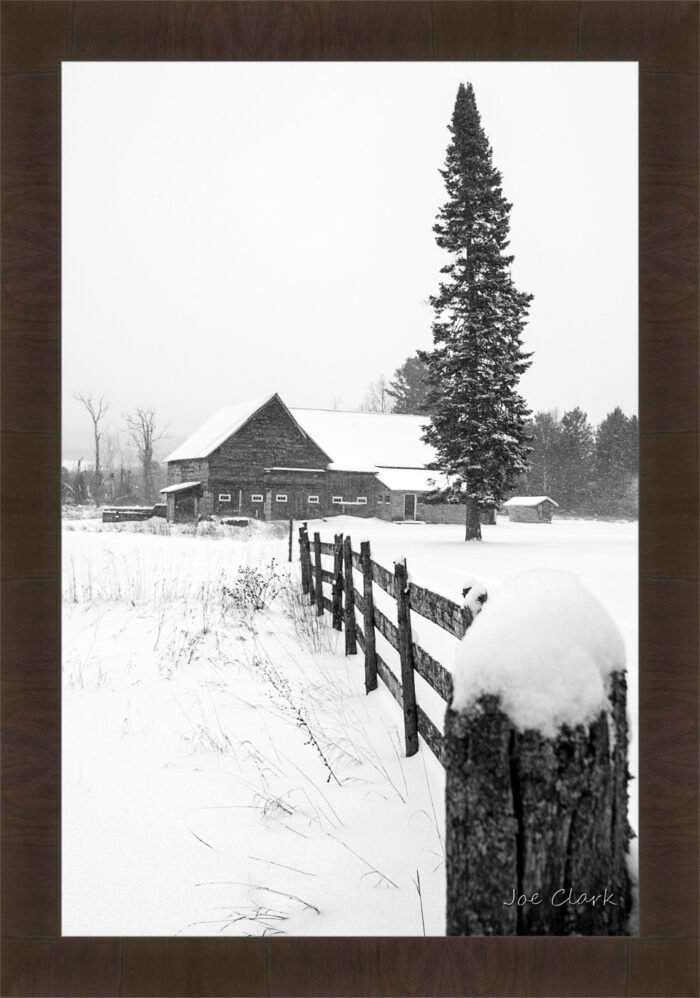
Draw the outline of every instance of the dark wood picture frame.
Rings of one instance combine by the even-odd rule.
[[[697,795],[698,437],[697,433],[698,175],[698,0],[535,0],[353,2],[349,0],[186,2],[182,0],[2,0],[2,460],[3,760],[2,862],[3,996],[431,995],[618,995],[681,996],[697,994],[698,874]],[[641,935],[637,938],[226,939],[200,938],[60,938],[60,530],[59,517],[61,298],[61,62],[65,60],[222,60],[639,60],[640,73],[640,308],[639,347],[641,454],[640,587],[640,835]]]

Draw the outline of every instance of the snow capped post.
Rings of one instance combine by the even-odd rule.
[[[625,935],[631,904],[631,890],[626,858],[631,832],[627,819],[628,743],[624,643],[608,612],[575,576],[561,571],[533,570],[511,580],[492,596],[461,641],[453,675],[453,691],[445,722],[447,898],[447,935]]]
[[[401,668],[402,693],[405,733],[406,756],[412,756],[418,752],[418,732],[412,633],[410,617],[410,594],[408,574],[405,560],[396,560],[395,565],[395,597],[397,605],[398,639]]]

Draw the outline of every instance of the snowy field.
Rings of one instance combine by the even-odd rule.
[[[289,569],[284,525],[171,527],[160,521],[124,524],[84,520],[64,523],[63,724],[63,933],[67,935],[443,935],[445,901],[443,771],[426,746],[411,760],[403,756],[402,714],[383,684],[368,697],[364,693],[362,656],[344,658],[342,637],[301,602],[296,561]],[[374,559],[390,568],[394,558],[405,555],[412,580],[458,601],[465,577],[474,575],[492,594],[510,577],[535,567],[573,571],[607,608],[623,634],[627,650],[630,713],[633,721],[631,771],[636,774],[637,656],[637,524],[570,521],[485,527],[483,544],[464,544],[462,527],[390,524],[344,517],[309,523],[326,541],[339,531],[352,535],[354,547],[369,538]],[[414,638],[450,668],[459,643],[414,614]],[[417,675],[417,700],[440,728],[445,705]],[[263,580],[268,586],[263,610],[253,610],[246,595]],[[398,671],[397,654],[377,635],[378,652]],[[395,620],[393,602],[375,587],[377,604]],[[636,783],[632,781],[630,817],[636,829]]]

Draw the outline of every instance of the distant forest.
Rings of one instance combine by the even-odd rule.
[[[513,495],[548,495],[560,505],[559,514],[588,517],[634,518],[638,517],[638,417],[625,415],[617,406],[597,427],[591,424],[586,413],[577,408],[564,412],[539,412],[531,416],[528,425],[530,440],[529,468],[514,488]],[[389,380],[382,376],[370,385],[360,407],[364,411],[429,414],[430,408],[425,366],[419,354],[407,359]]]

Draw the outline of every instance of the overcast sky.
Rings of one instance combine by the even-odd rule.
[[[64,457],[90,456],[90,422],[72,396],[74,389],[106,395],[113,424],[138,403],[154,407],[172,434],[159,453],[164,454],[219,408],[275,391],[293,406],[357,408],[371,379],[393,372],[408,355],[431,344],[429,295],[436,290],[444,254],[435,245],[432,226],[445,194],[441,177],[457,86],[470,79],[511,210],[511,248],[516,286],[535,295],[524,343],[535,355],[520,389],[533,410],[581,406],[595,423],[618,404],[628,413],[637,411],[637,63],[69,63],[63,65],[63,345]]]

